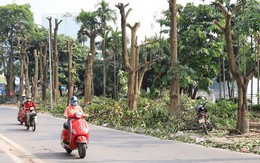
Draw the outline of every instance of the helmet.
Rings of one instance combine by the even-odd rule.
[[[28,97],[25,99],[30,100],[33,98],[31,96],[26,96]]]
[[[78,98],[76,96],[72,96],[71,100],[71,104],[72,106],[76,106],[77,104]]]
[[[78,98],[76,96],[72,96],[71,99],[71,101],[78,101]]]
[[[24,94],[22,94],[22,97],[26,97],[26,95]]]

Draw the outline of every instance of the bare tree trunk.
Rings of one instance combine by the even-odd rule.
[[[105,42],[106,44],[105,38],[104,36],[102,43],[102,49],[103,63],[103,96],[106,97],[106,77],[107,79],[106,74],[106,49]]]
[[[10,50],[8,64],[7,68],[8,66],[7,73],[8,71],[7,76],[7,96],[11,97],[12,99],[14,96],[14,65],[13,61],[14,57],[13,54],[14,56],[13,51],[13,46],[11,42],[10,45]]]
[[[51,56],[50,57],[51,62],[48,64],[51,64],[51,70],[50,70],[52,75],[51,76],[53,77],[51,77],[49,82],[52,83],[54,83],[54,66],[53,59],[54,61],[53,48],[52,33],[52,17],[48,17],[46,18],[49,22],[49,38],[50,36],[49,43],[49,49],[50,47],[49,51],[51,52],[49,52]],[[54,89],[54,85],[52,84],[50,87],[50,89],[54,90],[52,89]],[[52,98],[53,100],[53,97]]]
[[[43,65],[42,66],[43,75],[42,90],[42,99],[44,102],[47,98],[47,89],[48,83],[47,85],[48,81],[48,67],[47,56],[46,58],[47,54],[47,46],[45,43],[44,47],[44,51],[41,56]]]
[[[128,72],[128,107],[132,110],[136,110],[137,108],[137,104],[136,93],[136,86],[138,79],[138,75],[136,70],[135,69],[138,65],[137,51],[136,49],[137,47],[136,42],[137,44],[136,37],[136,32],[139,27],[140,27],[140,23],[135,23],[135,25],[133,26],[128,25],[130,24],[125,25],[128,26],[131,30],[131,47],[130,56],[132,56],[128,59],[130,59],[129,63],[130,62],[131,71]]]
[[[84,88],[85,94],[84,101],[84,105],[86,106],[90,103],[92,96],[92,90],[93,68],[93,63],[94,57],[96,53],[96,48],[95,43],[96,33],[91,33],[93,34],[88,33],[88,36],[90,36],[90,55],[89,53],[86,59],[85,66],[86,67],[85,74],[85,80],[84,84],[85,84]]]
[[[39,66],[40,78],[41,90],[41,94],[42,94],[43,86],[42,88],[43,84],[43,80],[44,74],[43,76],[44,71],[43,66],[43,56],[42,58],[43,54],[43,49],[44,45],[41,41],[40,45],[39,56],[39,61],[40,61]]]
[[[249,71],[244,75],[238,70],[240,70],[236,62],[236,61],[233,49],[233,44],[231,28],[231,24],[232,14],[234,14],[239,11],[240,5],[236,5],[231,12],[226,9],[220,2],[216,2],[217,5],[222,12],[225,17],[225,26],[223,26],[217,21],[215,21],[215,23],[220,29],[224,31],[228,57],[229,63],[233,78],[236,80],[238,87],[238,112],[237,125],[237,129],[241,131],[242,134],[246,134],[249,133],[248,111],[247,102],[247,87],[250,79],[252,79],[254,75],[258,70],[257,69],[257,64],[255,63]]]
[[[67,105],[69,105],[70,98],[73,96],[74,80],[72,79],[74,79],[73,75],[74,77],[74,72],[72,66],[72,47],[73,43],[70,43],[68,40],[67,44],[68,48],[68,98]]]
[[[170,33],[171,54],[171,65],[173,68],[174,70],[174,66],[178,66],[176,65],[178,61],[177,54],[177,9],[176,0],[169,0],[169,5],[171,18]],[[171,82],[170,99],[170,108],[171,112],[174,112],[175,108],[177,108],[179,105],[180,98],[179,91],[179,80],[177,76],[174,76]]]
[[[220,69],[219,74],[219,99],[223,98],[222,97],[222,87],[221,82],[222,84],[221,79],[221,71],[222,73],[221,68],[221,57],[218,58],[219,66],[219,71]]]
[[[223,95],[225,101],[226,99],[226,85],[225,72],[225,60],[223,56],[222,58],[222,66],[223,74],[222,72],[223,76]]]
[[[114,67],[114,100],[118,100],[118,85],[117,82],[118,84],[117,80],[118,82],[117,77],[117,59],[116,54],[117,54],[113,49],[114,57],[113,55]]]
[[[19,98],[21,98],[23,93],[24,93],[24,55],[22,53],[21,51],[19,55],[20,55],[20,77],[19,92]]]
[[[29,69],[28,71],[29,58],[27,53],[26,52],[25,50],[23,53],[23,54],[25,58],[24,59],[24,67],[25,81],[25,93],[27,97],[30,93],[30,89],[29,86],[30,88],[29,77],[29,71],[28,73]]]
[[[63,21],[62,20],[58,22],[57,18],[56,20],[55,18],[54,36],[54,58],[53,56],[54,60],[54,85],[53,89],[54,87],[53,95],[54,99],[53,97],[54,104],[57,104],[58,100],[59,90],[59,59],[57,43],[58,32],[58,28],[59,24]]]
[[[39,55],[36,49],[34,51],[35,65],[34,80],[34,90],[33,88],[34,92],[34,100],[37,101],[38,99],[38,73],[39,69],[38,66],[39,68],[38,63]]]
[[[125,10],[124,9],[129,5],[124,5],[120,3],[115,7],[118,7],[120,11],[121,17],[122,38],[122,46],[124,66],[125,72],[127,72],[127,76],[128,80],[127,82],[128,88],[127,96],[128,94],[128,109],[132,110],[136,110],[137,108],[137,104],[143,79],[143,77],[145,73],[148,69],[147,67],[150,63],[147,62],[147,55],[144,57],[145,63],[140,66],[139,65],[139,47],[137,44],[137,38],[136,34],[137,30],[140,26],[140,23],[135,23],[134,27],[129,25],[130,24],[126,24],[126,19],[131,9],[125,14]],[[131,32],[131,46],[130,55],[128,56],[127,48],[126,31],[126,26],[130,28]],[[148,44],[143,44],[145,45],[141,45],[139,46],[144,46]],[[152,43],[147,43],[150,44]]]

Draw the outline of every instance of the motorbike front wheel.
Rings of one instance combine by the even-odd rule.
[[[78,153],[80,157],[80,158],[84,158],[86,154],[86,144],[80,143],[79,144],[78,149]]]
[[[205,123],[201,124],[202,125],[202,129],[206,135],[207,134],[208,134],[209,131]]]
[[[32,131],[35,131],[36,130],[36,126],[35,119],[34,119],[31,121]]]

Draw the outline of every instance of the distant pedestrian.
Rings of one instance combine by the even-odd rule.
[[[63,96],[62,91],[62,86],[60,84],[59,88],[60,96],[62,97]]]

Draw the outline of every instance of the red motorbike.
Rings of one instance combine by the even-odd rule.
[[[37,114],[34,109],[34,107],[30,107],[29,109],[21,109],[19,108],[18,116],[20,117],[18,119],[22,125],[24,122],[27,129],[28,130],[31,126],[33,131],[37,130],[36,129],[37,119]],[[29,119],[27,123],[27,116],[29,116],[28,119]]]
[[[67,117],[69,118],[68,123],[64,123],[63,125],[63,129],[61,133],[61,143],[62,147],[66,150],[67,153],[71,153],[73,150],[78,149],[78,153],[80,157],[80,158],[84,158],[86,154],[86,151],[88,147],[89,137],[89,128],[86,120],[84,119],[88,116],[87,115],[78,112],[71,116]]]
[[[22,110],[23,104],[22,104],[20,105],[19,106],[19,107],[17,115],[17,119],[22,125],[23,123],[24,122],[22,118],[23,118],[21,114],[22,114]]]

